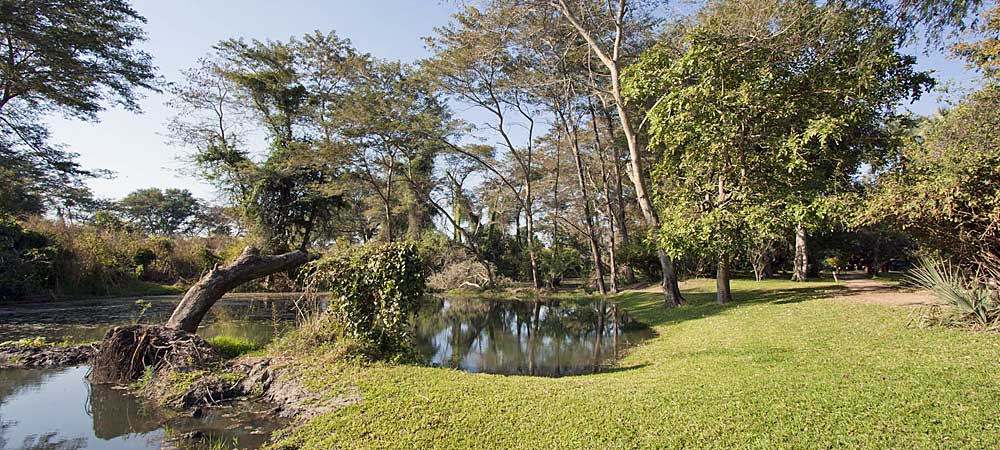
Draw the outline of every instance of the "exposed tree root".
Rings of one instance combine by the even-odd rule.
[[[159,326],[137,325],[111,328],[101,344],[93,361],[93,369],[90,375],[91,382],[99,384],[127,384],[140,378],[148,367],[155,371],[165,368],[175,371],[189,371],[221,360],[217,351],[199,336],[182,331]]]

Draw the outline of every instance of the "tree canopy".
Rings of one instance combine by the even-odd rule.
[[[156,89],[155,71],[150,55],[135,47],[146,38],[141,26],[146,22],[125,0],[73,0],[37,1],[3,0],[0,6],[0,74],[0,180],[7,188],[0,209],[17,213],[42,211],[47,205],[70,207],[88,198],[88,191],[81,180],[104,172],[82,168],[74,159],[76,155],[50,140],[49,131],[41,119],[47,114],[58,114],[89,121],[97,121],[99,112],[113,103],[130,111],[139,111],[137,98],[143,89]]]

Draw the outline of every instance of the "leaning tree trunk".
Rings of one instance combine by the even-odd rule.
[[[189,289],[166,323],[166,327],[194,333],[207,312],[222,296],[239,285],[258,278],[295,268],[305,263],[308,259],[308,253],[301,250],[277,255],[260,255],[259,250],[253,247],[247,247],[236,260],[229,264],[211,270]]]
[[[808,260],[806,234],[803,224],[799,223],[796,228],[795,237],[795,249],[794,264],[792,280],[795,281],[806,281],[808,268]]]

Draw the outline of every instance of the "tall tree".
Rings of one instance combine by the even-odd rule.
[[[730,264],[745,235],[746,220],[764,208],[776,216],[790,216],[789,212],[809,207],[813,216],[822,216],[830,197],[845,190],[863,162],[876,160],[890,150],[893,139],[887,129],[898,117],[895,109],[900,101],[917,97],[932,84],[927,74],[914,71],[915,58],[897,53],[898,32],[880,11],[832,2],[821,4],[797,0],[760,0],[752,2],[719,1],[703,12],[697,25],[688,33],[686,50],[682,55],[658,49],[645,55],[640,63],[628,69],[628,94],[636,100],[655,103],[647,115],[653,144],[664,151],[657,178],[664,219],[660,243],[675,256],[706,250],[717,258],[718,302],[729,302]]]
[[[241,212],[246,227],[258,236],[267,250],[275,252],[308,247],[345,203],[343,184],[347,159],[351,152],[342,135],[341,115],[346,96],[356,84],[359,71],[369,57],[357,53],[350,44],[333,33],[325,34],[318,32],[284,42],[231,40],[221,42],[196,68],[186,72],[184,81],[171,87],[173,97],[171,104],[178,112],[170,124],[172,137],[196,149],[192,159],[205,178],[215,183]],[[266,136],[266,149],[251,149],[253,136]]]
[[[535,195],[533,183],[536,177],[535,130],[535,114],[529,93],[519,81],[522,55],[514,44],[513,34],[527,11],[502,5],[482,9],[469,7],[454,16],[455,23],[437,29],[437,36],[427,40],[428,45],[434,53],[433,57],[424,62],[424,66],[437,81],[440,88],[454,99],[473,106],[486,113],[490,119],[482,126],[492,138],[499,139],[503,154],[512,164],[514,172],[507,172],[495,163],[471,154],[467,155],[480,163],[511,195],[523,212],[531,278],[536,290],[542,287],[539,273],[535,224]],[[454,150],[462,152],[463,147],[453,146]]]
[[[401,227],[395,210],[400,207],[406,216],[407,236],[415,240],[423,230],[431,226],[431,215],[437,211],[428,210],[427,198],[431,188],[433,163],[436,155],[451,132],[452,122],[447,108],[435,95],[428,80],[409,67],[393,62],[373,62],[362,75],[363,80],[351,95],[343,113],[345,126],[344,134],[355,149],[352,162],[359,177],[375,195],[383,216],[382,237],[391,242],[397,237],[394,228]]]
[[[110,104],[117,104],[131,111],[139,111],[137,100],[140,89],[155,89],[155,69],[148,54],[134,47],[146,38],[141,26],[146,22],[125,0],[66,0],[44,1],[0,0],[0,141],[0,180],[8,194],[0,196],[0,210],[19,212],[39,212],[46,203],[50,206],[79,201],[87,192],[82,179],[105,173],[83,169],[75,160],[75,154],[51,142],[43,116],[56,113],[87,121],[96,121],[99,113]]]
[[[995,280],[1000,277],[1000,249],[998,232],[1000,225],[1000,174],[996,169],[1000,163],[1000,84],[1000,52],[1000,8],[996,7],[987,12],[977,30],[981,40],[956,44],[954,51],[985,76],[983,88],[966,96],[952,108],[935,117],[929,118],[909,133],[907,141],[897,158],[890,159],[879,173],[873,193],[868,199],[859,222],[864,225],[887,223],[912,235],[927,253],[935,253],[971,270],[979,276]]]
[[[201,211],[201,204],[188,190],[171,188],[164,190],[157,188],[150,188],[135,191],[122,198],[117,205],[126,217],[143,228],[147,232],[157,234],[170,234],[193,231],[195,225],[195,220]]]

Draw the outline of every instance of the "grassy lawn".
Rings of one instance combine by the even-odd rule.
[[[1000,448],[1000,335],[949,329],[918,329],[906,327],[913,309],[860,304],[828,296],[834,284],[737,281],[732,283],[737,303],[728,307],[714,306],[714,288],[707,282],[689,283],[685,293],[692,304],[673,310],[664,309],[656,293],[623,293],[614,299],[640,320],[652,325],[659,336],[633,349],[615,372],[555,379],[471,374],[449,369],[383,365],[363,367],[338,360],[320,348],[297,363],[308,386],[336,395],[354,385],[361,391],[362,401],[316,418],[284,438],[279,446],[325,449],[346,448],[808,448]]]

